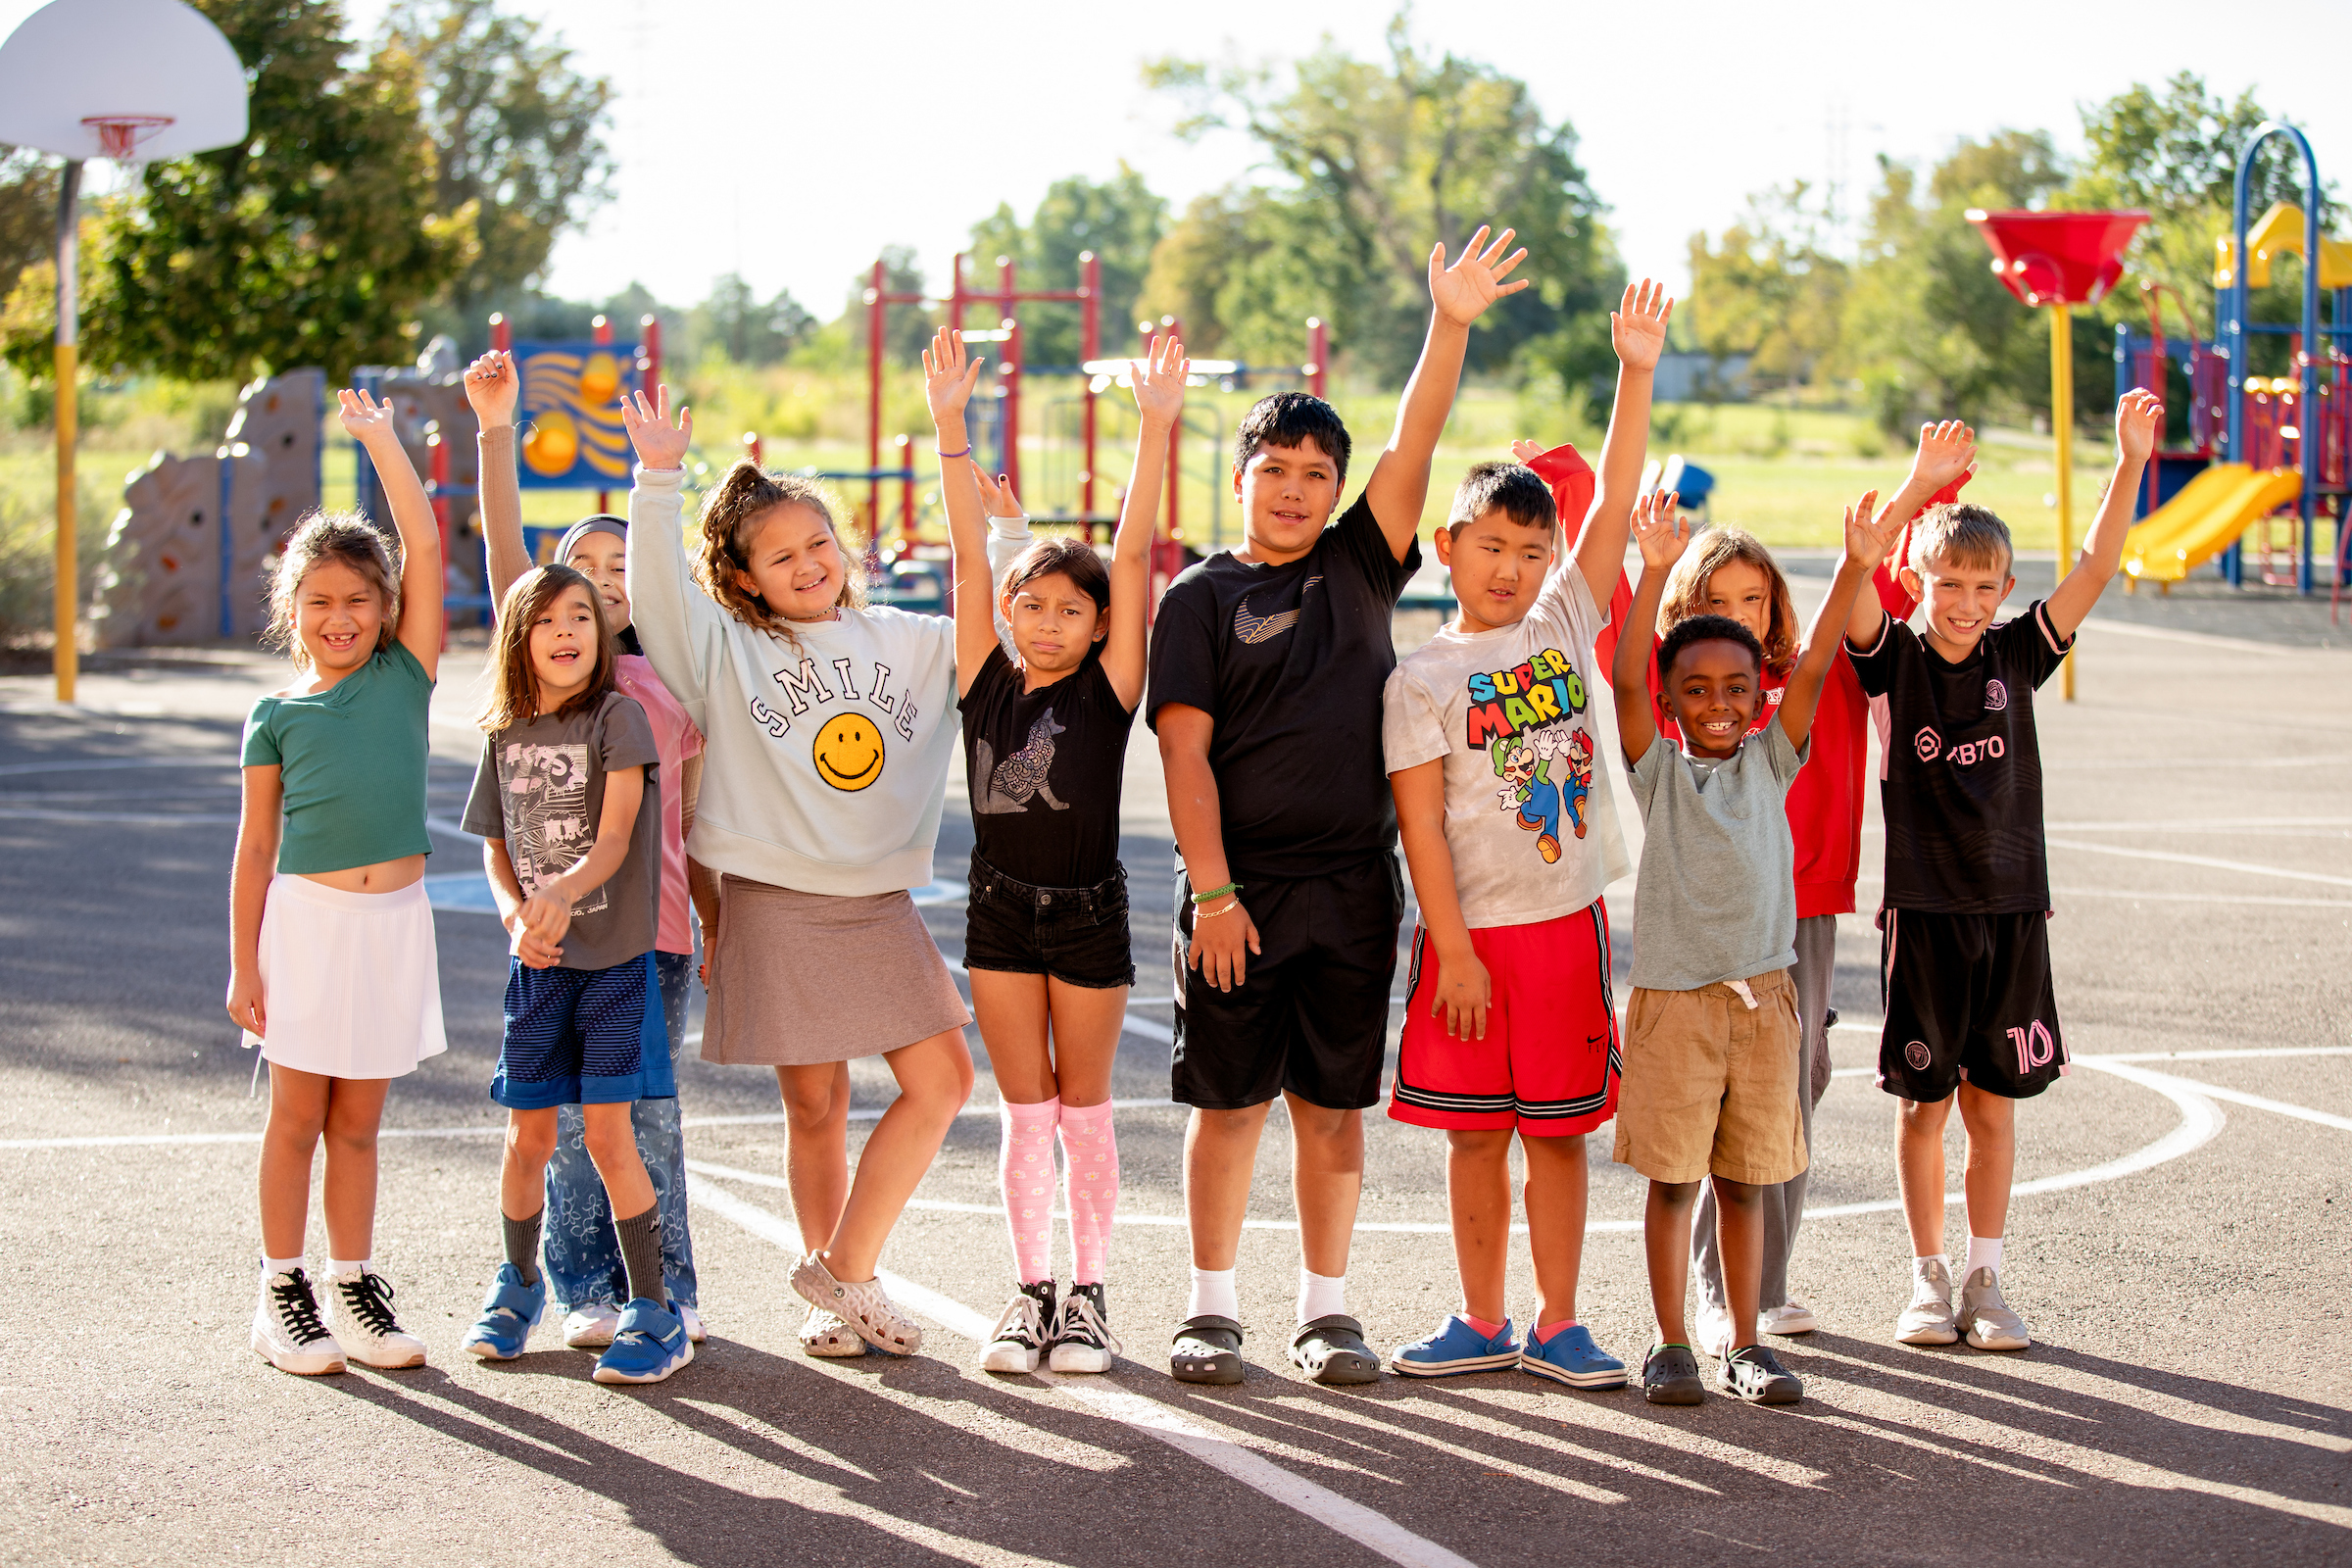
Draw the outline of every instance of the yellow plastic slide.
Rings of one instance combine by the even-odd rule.
[[[2258,471],[2243,463],[2210,466],[2128,534],[2122,567],[2131,578],[2167,583],[2183,579],[2191,570],[2232,544],[2260,517],[2302,494],[2300,470],[2285,468]]]

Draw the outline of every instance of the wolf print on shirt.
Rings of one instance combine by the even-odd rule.
[[[1560,835],[1563,819],[1580,840],[1588,834],[1587,807],[1593,785],[1593,745],[1582,717],[1591,701],[1587,684],[1564,654],[1547,648],[1514,668],[1478,673],[1469,676],[1465,744],[1486,749],[1494,774],[1504,782],[1496,792],[1498,808],[1512,815],[1520,827],[1536,835],[1536,853],[1545,864],[1557,863],[1562,852]]]
[[[1271,640],[1290,630],[1299,618],[1305,593],[1320,583],[1322,577],[1318,574],[1307,578],[1300,588],[1301,606],[1267,616],[1254,615],[1250,611],[1246,595],[1237,607],[1234,627],[1237,639],[1247,645],[1254,646]]]
[[[984,813],[1026,812],[1030,799],[1041,798],[1052,810],[1067,810],[1068,805],[1054,797],[1048,779],[1054,753],[1054,736],[1065,730],[1048,710],[1033,723],[1024,749],[996,763],[991,744],[984,738],[974,739],[974,754],[983,782],[973,810]]]
[[[526,898],[567,870],[593,850],[596,826],[588,812],[589,748],[585,743],[540,744],[513,743],[502,748],[507,796],[503,813],[517,879]],[[607,907],[609,883],[592,890],[572,906],[574,916],[598,912]]]

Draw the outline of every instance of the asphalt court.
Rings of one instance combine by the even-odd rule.
[[[1649,1408],[1635,1394],[1576,1394],[1512,1373],[1328,1392],[1296,1381],[1283,1357],[1297,1260],[1280,1116],[1259,1161],[1241,1271],[1250,1375],[1239,1390],[1184,1390],[1164,1377],[1166,1335],[1183,1310],[1182,1111],[1166,1104],[1168,857],[1153,759],[1138,745],[1125,813],[1140,975],[1115,1079],[1124,1189],[1109,1290],[1126,1355],[1105,1378],[992,1379],[970,1365],[1009,1285],[995,1188],[995,1092],[986,1072],[884,1260],[930,1335],[919,1356],[818,1363],[797,1353],[780,1120],[771,1078],[682,1063],[702,1302],[713,1339],[668,1385],[623,1395],[589,1384],[585,1357],[543,1346],[511,1367],[479,1367],[455,1349],[496,1253],[494,1062],[503,952],[489,917],[464,906],[472,842],[439,838],[437,918],[452,1050],[396,1088],[388,1113],[376,1252],[434,1363],[420,1372],[292,1380],[249,1352],[253,1148],[263,1108],[220,1004],[237,718],[270,666],[227,656],[98,669],[73,712],[46,704],[38,678],[0,679],[0,1235],[24,1302],[72,1306],[6,1314],[3,1562],[97,1561],[224,1551],[255,1560],[469,1561],[1264,1561],[1501,1564],[1544,1560],[1879,1562],[2342,1561],[2352,1549],[2352,1377],[2343,1368],[2352,1136],[2352,1013],[2338,982],[2352,939],[2352,735],[2332,714],[2352,664],[2306,607],[2200,605],[2195,631],[2143,618],[2084,635],[2079,703],[2041,705],[2061,1008],[2079,1070],[2024,1113],[2004,1282],[2038,1343],[2017,1357],[1892,1346],[1907,1249],[1893,1204],[1891,1102],[1874,1085],[1877,941],[1866,914],[1841,921],[1834,1079],[1817,1120],[1812,1208],[1791,1274],[1824,1327],[1780,1347],[1809,1392],[1794,1410]],[[1374,1114],[1349,1304],[1382,1348],[1420,1336],[1455,1301],[1438,1140]],[[1607,1162],[1606,1132],[1592,1141],[1592,1215],[1579,1313],[1630,1360],[1647,1345],[1636,1178]],[[433,813],[454,820],[471,773],[467,656],[456,653],[436,710]],[[926,916],[951,958],[961,951],[959,881],[970,833],[956,781]],[[886,1071],[856,1067],[861,1117],[888,1103]],[[1633,943],[1630,885],[1610,898],[1620,970]],[[1523,1251],[1511,1274],[1513,1306],[1533,1305]]]

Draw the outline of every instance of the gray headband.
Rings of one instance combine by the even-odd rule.
[[[583,519],[573,525],[562,536],[553,560],[559,564],[567,564],[569,556],[580,541],[590,534],[598,532],[610,533],[626,541],[628,527],[626,519],[612,514],[601,514]]]

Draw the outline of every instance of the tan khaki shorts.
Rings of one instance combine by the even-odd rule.
[[[1758,1004],[1751,1010],[1731,984],[1715,983],[1694,991],[1632,990],[1613,1157],[1653,1181],[1681,1184],[1712,1175],[1748,1184],[1780,1184],[1806,1169],[1807,1156],[1797,1100],[1801,1039],[1794,987],[1786,969],[1757,975],[1744,982]]]

